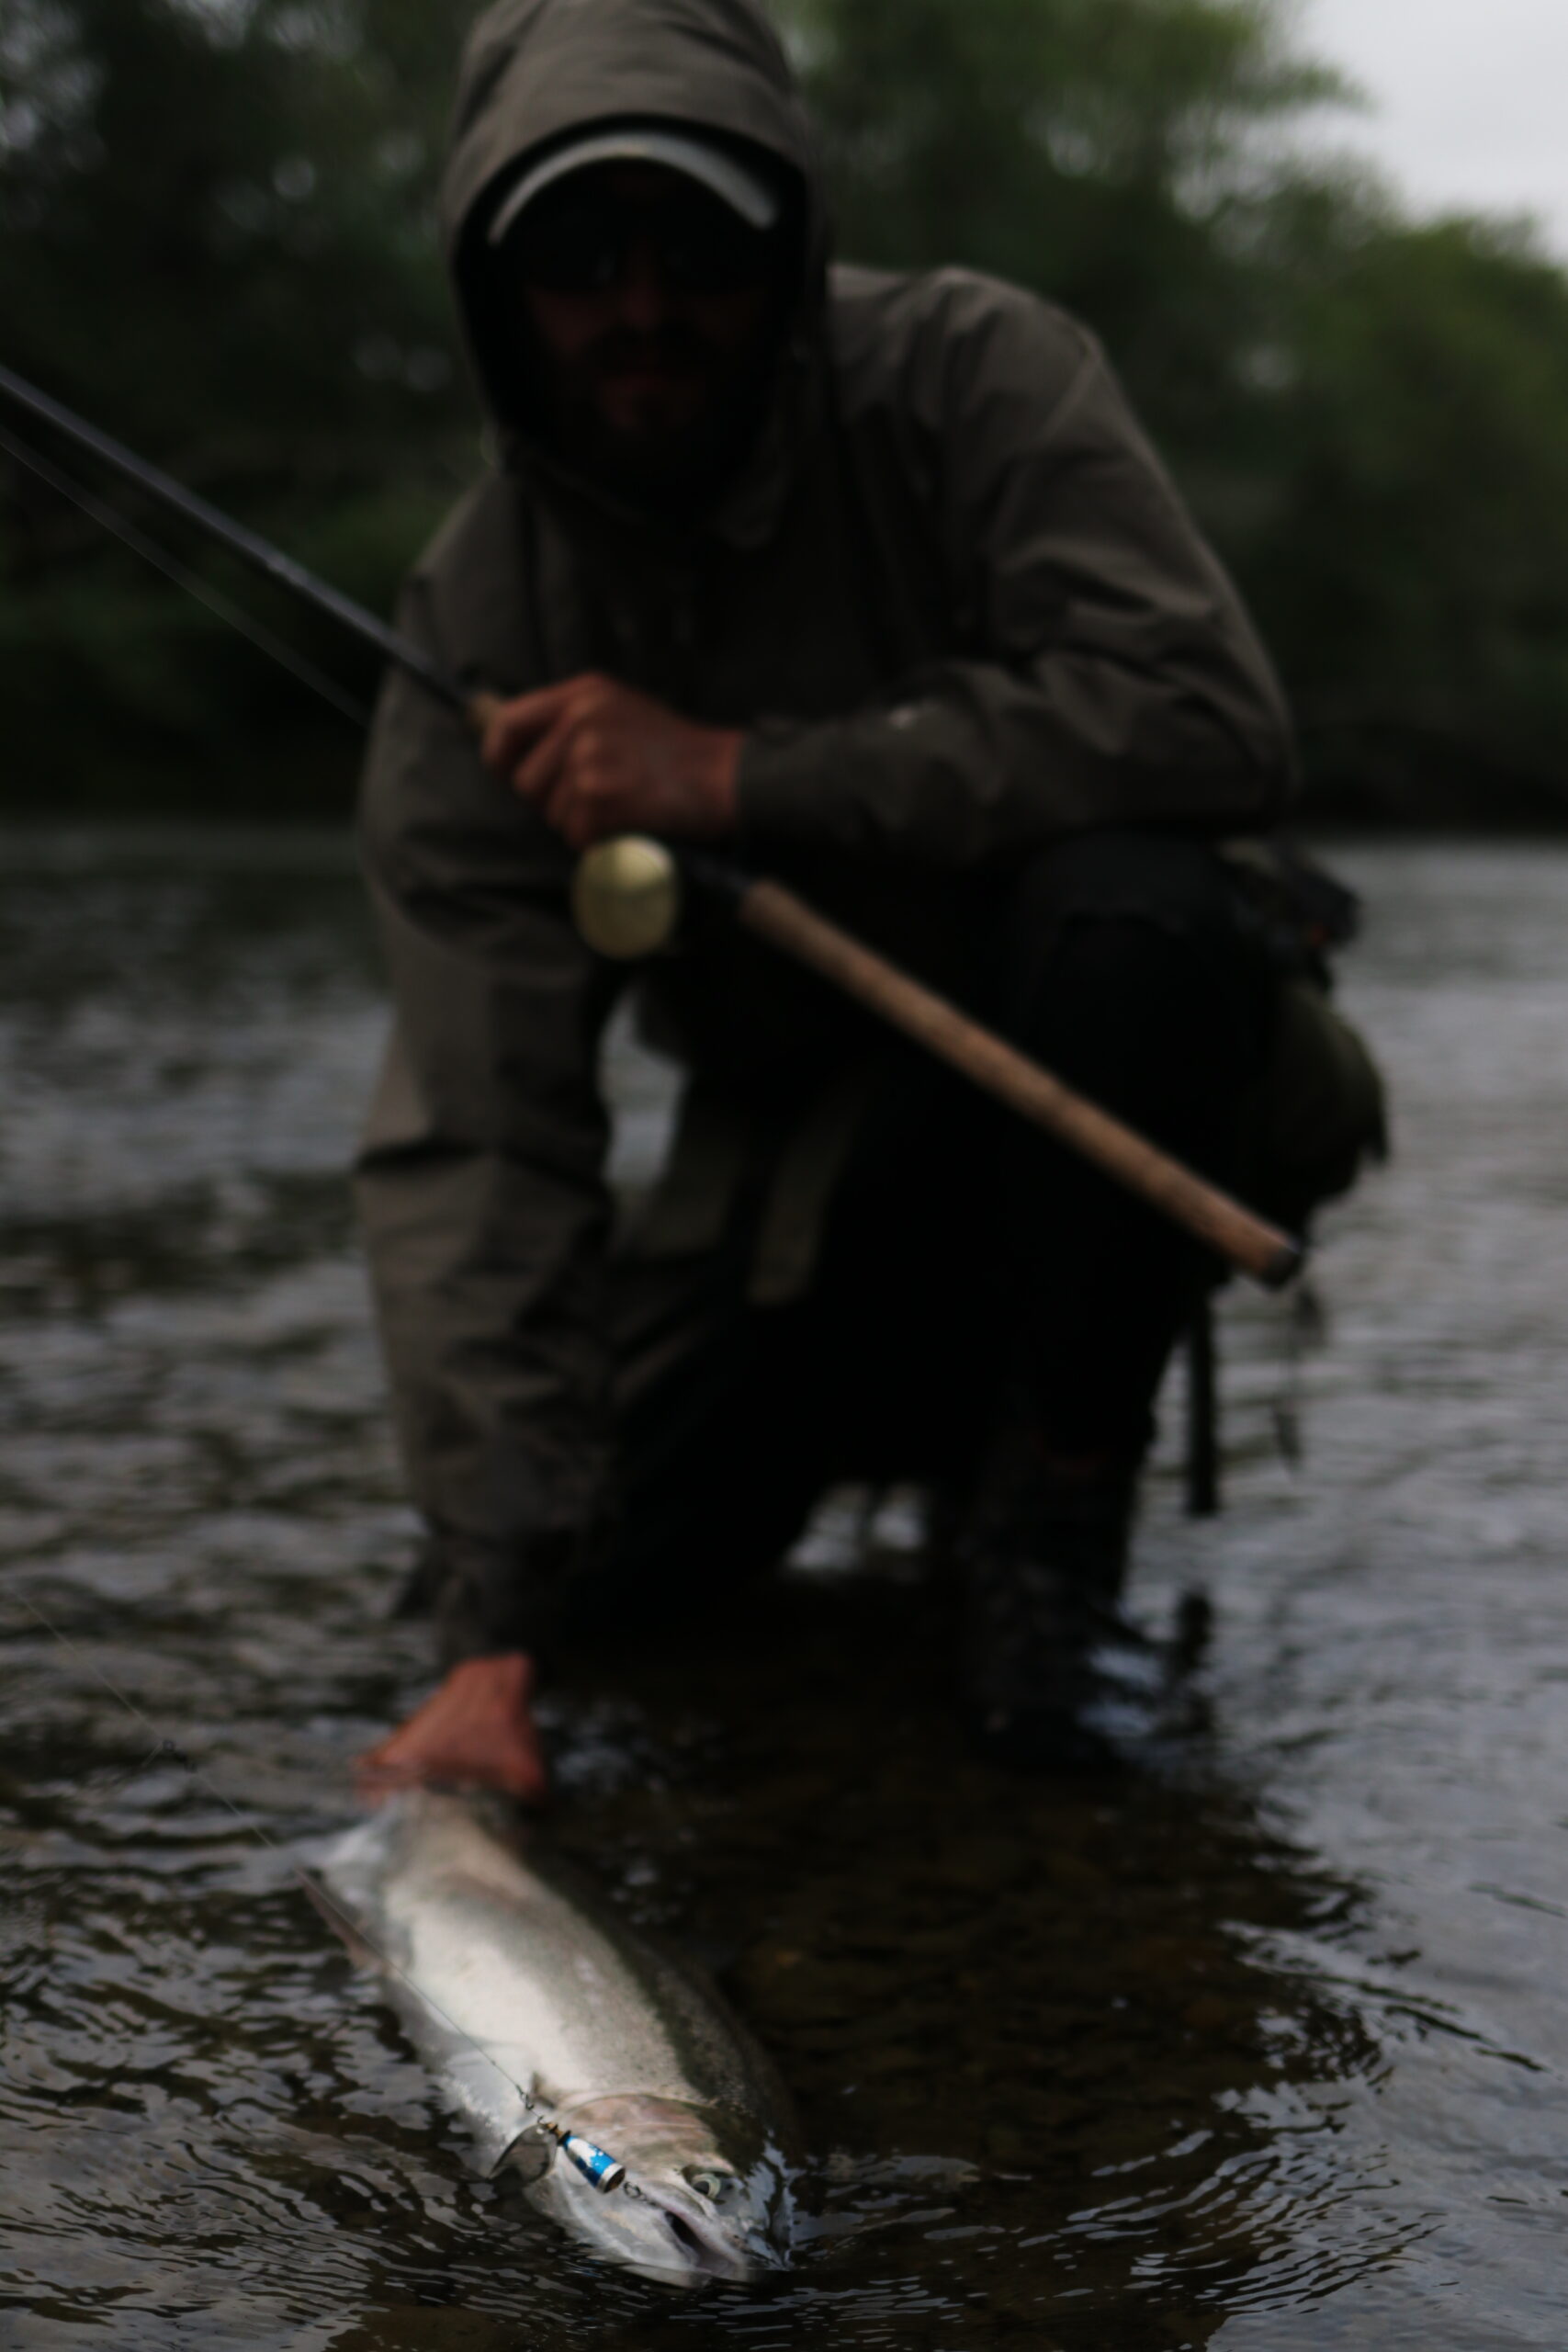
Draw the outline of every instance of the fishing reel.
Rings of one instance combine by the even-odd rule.
[[[571,887],[571,909],[577,930],[590,949],[613,961],[634,961],[663,951],[672,944],[680,930],[686,897],[680,863],[665,844],[646,836],[626,835],[604,842],[587,852],[578,863]]]

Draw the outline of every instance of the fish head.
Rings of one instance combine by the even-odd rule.
[[[791,2214],[790,2171],[783,2152],[769,2143],[754,2120],[740,2111],[642,2094],[577,2101],[558,2110],[557,2120],[625,2166],[624,2183],[606,2191],[589,2180],[558,2148],[547,2172],[528,2191],[534,2201],[602,2253],[650,2277],[690,2287],[712,2277],[739,2282],[783,2267],[786,2258]]]

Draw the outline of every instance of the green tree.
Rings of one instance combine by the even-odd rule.
[[[1295,128],[1343,85],[1294,47],[1287,0],[774,0],[822,123],[843,250],[897,266],[965,262],[1038,288],[1099,330],[1162,449],[1258,610],[1303,716],[1319,805],[1444,814],[1554,809],[1556,749],[1568,693],[1567,278],[1519,232],[1463,220],[1413,224],[1366,175],[1304,160]],[[472,7],[422,0],[0,0],[0,355],[377,606],[474,459],[477,413],[455,334],[432,220],[456,49]],[[254,799],[317,806],[321,777],[350,777],[354,740],[220,627],[19,477],[0,503],[0,675],[13,772],[36,792]],[[367,691],[371,671],[334,632],[276,612],[249,586],[244,594],[325,667]]]
[[[1550,815],[1560,804],[1556,774],[1568,703],[1568,281],[1522,234],[1461,220],[1419,228],[1375,215],[1327,246],[1309,219],[1303,253],[1284,253],[1276,275],[1292,298],[1270,384],[1259,393],[1260,441],[1269,453],[1269,500],[1234,550],[1266,624],[1281,650],[1304,728],[1320,798],[1416,817]]]
[[[826,133],[846,244],[865,258],[899,266],[962,261],[1034,287],[1084,316],[1101,334],[1157,441],[1258,609],[1301,711],[1319,805],[1402,813],[1543,813],[1558,805],[1553,775],[1568,674],[1568,502],[1562,493],[1568,452],[1568,280],[1521,232],[1468,220],[1414,226],[1368,175],[1308,160],[1291,134],[1306,111],[1350,95],[1336,74],[1296,52],[1289,10],[1269,0],[789,0],[785,17]]]
[[[472,460],[472,415],[434,245],[432,209],[454,39],[449,17],[412,0],[10,0],[0,39],[0,308],[8,361],[374,604],[385,605],[398,571]],[[107,756],[121,758],[138,788],[210,790],[216,766],[249,765],[256,786],[289,771],[275,753],[297,743],[342,766],[299,693],[203,614],[23,481],[0,517],[0,650],[12,729],[36,787],[69,788]],[[322,663],[369,683],[349,648],[289,615],[285,625]]]
[[[827,141],[846,244],[860,257],[894,266],[963,260],[1042,290],[1096,321],[1141,400],[1156,399],[1171,415],[1205,415],[1258,300],[1249,226],[1281,170],[1269,136],[1304,108],[1343,94],[1335,75],[1294,56],[1270,0],[795,0],[789,18]]]

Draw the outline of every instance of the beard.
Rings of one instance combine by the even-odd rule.
[[[777,341],[769,334],[740,353],[713,344],[684,322],[672,322],[648,333],[617,326],[568,361],[551,352],[530,332],[529,379],[545,395],[539,404],[549,445],[572,471],[593,485],[631,504],[661,514],[711,503],[734,479],[759,436],[777,377]]]

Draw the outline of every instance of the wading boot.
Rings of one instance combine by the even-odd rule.
[[[966,1731],[977,1750],[992,1760],[1026,1768],[1089,1770],[1113,1767],[1156,1726],[1167,1675],[1159,1652],[1120,1612],[1135,1493],[1136,1469],[1123,1464],[1063,1475],[1035,1447],[1009,1445],[985,1483],[966,1545],[967,1582],[962,1702]]]

